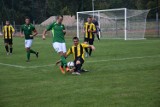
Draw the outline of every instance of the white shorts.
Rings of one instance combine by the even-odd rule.
[[[29,40],[25,40],[25,48],[30,48],[32,44],[33,40],[31,39],[27,39]]]
[[[53,45],[53,47],[57,53],[61,52],[66,53],[66,44],[64,43],[55,42],[51,45]]]

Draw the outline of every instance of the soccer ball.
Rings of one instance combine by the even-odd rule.
[[[67,65],[69,68],[73,68],[74,66],[74,62],[68,62]]]

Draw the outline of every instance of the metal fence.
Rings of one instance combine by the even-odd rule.
[[[159,31],[158,28],[157,23],[155,19],[153,20],[147,20],[146,27],[145,37],[160,37],[160,35],[159,36],[158,33],[160,34],[160,27],[159,26]],[[76,36],[76,28],[78,27],[74,26],[66,26],[67,34],[65,35],[70,36],[72,36],[70,37]],[[37,32],[38,30],[38,35],[41,36],[43,31],[46,27],[46,26],[39,25],[35,25]],[[15,35],[18,36],[21,28],[21,25],[13,25],[13,26],[15,29]],[[2,31],[3,23],[1,23],[0,28],[0,36],[2,36]],[[51,35],[51,32],[49,32],[48,35]],[[159,25],[160,26],[160,22]]]

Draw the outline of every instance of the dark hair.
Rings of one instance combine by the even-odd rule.
[[[27,16],[26,15],[25,19],[29,19],[29,20],[31,19]]]
[[[73,40],[75,40],[75,39],[79,41],[79,38],[77,37],[73,37]]]
[[[63,15],[59,15],[55,18],[58,19],[60,18],[58,17],[62,17],[63,19]]]

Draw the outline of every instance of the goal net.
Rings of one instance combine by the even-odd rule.
[[[149,10],[134,10],[123,8],[119,8],[121,9],[113,9],[101,10],[89,11],[77,12],[77,37],[82,38],[80,37],[84,37],[83,28],[84,30],[84,24],[87,20],[87,17],[91,16],[95,18],[98,22],[99,24],[100,32],[99,30],[100,37],[104,38],[113,39],[120,39],[131,40],[144,39],[146,26],[146,20]]]

